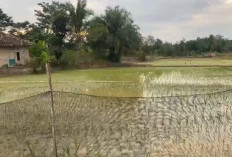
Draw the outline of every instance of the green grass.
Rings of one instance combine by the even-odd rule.
[[[146,64],[154,66],[210,66],[214,65],[219,66],[232,66],[232,59],[228,58],[221,57],[218,57],[214,58],[180,58],[162,59],[150,62],[144,63],[141,64]]]
[[[218,68],[166,68],[144,67],[139,68],[114,68],[100,69],[78,70],[74,70],[62,71],[54,73],[52,75],[54,90],[74,92],[80,93],[91,94],[102,96],[129,97],[143,96],[143,86],[140,82],[140,77],[142,74],[147,75],[150,73],[149,77],[153,79],[158,78],[158,84],[164,85],[161,80],[168,80],[171,75],[173,77],[173,73],[178,73],[182,75],[182,79],[188,76],[188,79],[192,78],[196,80],[196,78],[201,78],[205,83],[207,80],[211,80],[211,86],[215,84],[220,87],[220,85],[225,86],[222,82],[230,81],[232,77],[232,72],[229,70]],[[37,75],[19,75],[3,77],[0,77],[0,102],[6,102],[33,95],[38,93],[43,92],[48,90],[47,83],[47,77],[45,74]],[[179,75],[175,77],[180,80]]]
[[[109,68],[107,69],[101,69],[79,70],[75,70],[63,71],[57,72],[52,74],[53,85],[55,90],[69,91],[74,92],[90,94],[105,96],[136,96],[141,95],[141,89],[135,85],[139,83],[139,77],[141,74],[150,72],[153,69],[139,68]],[[48,90],[47,83],[47,77],[44,73],[43,75],[20,75],[4,77],[0,77],[0,102],[4,102],[32,95],[43,92]],[[156,71],[157,75],[161,72],[160,71]],[[134,87],[136,89],[130,89]]]

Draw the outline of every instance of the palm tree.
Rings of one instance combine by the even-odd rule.
[[[108,34],[107,40],[108,50],[108,59],[111,61],[116,62],[120,62],[120,60],[125,48],[134,48],[140,45],[141,39],[139,31],[139,26],[135,25],[130,13],[125,9],[118,6],[117,6],[113,8],[109,7],[105,10],[105,15],[95,18],[93,21],[97,27],[101,26],[101,29],[98,30],[102,30],[105,32],[98,32],[98,34]],[[102,25],[96,25],[96,23],[100,23]],[[104,30],[107,29],[107,31]]]
[[[82,42],[84,38],[86,35],[86,24],[88,19],[92,14],[93,16],[93,11],[89,9],[87,9],[87,0],[78,0],[77,3],[76,7],[71,3],[70,2],[66,3],[67,11],[69,12],[70,26],[70,32],[71,32],[70,36],[71,40],[78,43]]]

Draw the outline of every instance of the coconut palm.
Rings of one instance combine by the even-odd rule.
[[[110,61],[116,62],[120,62],[120,59],[125,48],[136,48],[140,45],[141,39],[138,26],[136,25],[135,25],[130,13],[125,9],[118,6],[117,6],[113,8],[109,7],[105,10],[105,15],[93,19],[90,26],[90,30],[89,34],[88,39],[90,45],[94,50],[98,52],[105,53],[105,57],[106,55]]]
[[[87,35],[86,30],[86,24],[88,19],[92,14],[93,16],[93,11],[89,9],[87,9],[87,0],[78,0],[77,3],[77,5],[75,6],[71,3],[70,2],[66,3],[67,10],[69,14],[70,26],[70,33],[69,37],[75,42],[79,42],[83,41],[84,37]]]

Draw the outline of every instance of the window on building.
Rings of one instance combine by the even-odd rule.
[[[17,61],[20,61],[20,52],[17,52]]]

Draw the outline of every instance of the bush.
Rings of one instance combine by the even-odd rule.
[[[33,68],[33,72],[36,73],[45,72],[45,67],[44,58],[43,54],[49,52],[48,46],[47,45],[45,41],[39,41],[38,43],[34,43],[29,49],[29,51],[33,58],[28,62],[28,65],[32,67]],[[48,58],[52,58],[54,57],[50,57]]]
[[[142,61],[146,61],[146,54],[143,50],[143,52],[139,52],[138,57],[139,60]]]
[[[81,65],[90,65],[94,63],[94,59],[95,59],[94,53],[90,50],[86,50],[82,49],[78,51],[68,50],[66,50],[63,54],[60,60],[60,62],[63,66],[74,67],[79,67]]]
[[[4,69],[8,68],[8,64],[4,64],[6,65],[2,65],[0,68]]]
[[[66,50],[63,54],[60,60],[60,63],[65,65],[74,66],[78,63],[76,62],[77,58],[77,52],[72,50]]]
[[[29,66],[33,69],[33,73],[42,73],[46,71],[45,65],[43,64],[42,63],[41,59],[36,57],[37,58],[33,58],[26,64]]]

